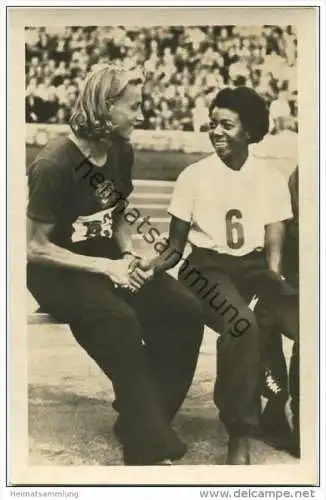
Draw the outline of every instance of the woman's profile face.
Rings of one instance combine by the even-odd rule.
[[[123,138],[128,139],[136,125],[143,120],[143,117],[141,109],[142,99],[142,87],[141,83],[136,85],[128,85],[123,93],[114,103],[110,111],[110,116],[113,123],[116,127],[116,130]]]
[[[248,148],[248,137],[237,113],[227,108],[214,107],[210,114],[210,127],[209,136],[212,144],[217,154],[222,160],[242,154]]]

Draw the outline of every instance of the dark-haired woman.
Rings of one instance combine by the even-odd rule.
[[[277,171],[264,165],[263,161],[252,156],[249,146],[262,140],[268,131],[269,117],[264,101],[254,90],[244,87],[226,88],[219,92],[210,107],[210,139],[215,150],[214,154],[186,168],[178,178],[169,210],[172,216],[169,239],[170,248],[155,260],[141,264],[143,270],[151,267],[157,272],[174,266],[182,257],[187,240],[191,246],[191,254],[184,260],[178,277],[201,301],[206,312],[206,323],[221,334],[218,340],[217,376],[214,398],[229,435],[227,464],[250,464],[249,438],[259,425],[260,409],[260,395],[263,365],[265,354],[263,333],[275,329],[276,317],[280,330],[295,340],[298,336],[298,300],[292,289],[281,277],[281,255],[285,221],[292,217],[289,191],[286,181]]]
[[[27,236],[28,248],[27,284],[29,289],[44,310],[67,323],[76,339],[110,379],[114,388],[119,419],[115,429],[123,444],[125,463],[129,465],[164,464],[181,458],[186,453],[186,447],[169,424],[183,401],[193,377],[202,337],[203,325],[201,306],[191,293],[175,280],[166,275],[158,276],[148,282],[138,294],[132,294],[153,274],[149,271],[133,276],[131,264],[134,260],[130,226],[124,212],[125,202],[132,190],[131,172],[133,161],[133,151],[128,138],[141,117],[142,79],[137,75],[110,65],[98,67],[87,76],[71,118],[72,135],[49,142],[36,158],[29,169],[29,192]]]

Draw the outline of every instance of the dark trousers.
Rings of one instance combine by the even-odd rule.
[[[116,396],[115,407],[118,411],[123,428],[125,463],[136,464],[152,463],[166,458],[177,459],[182,457],[187,449],[169,424],[183,402],[193,378],[203,334],[203,318],[201,306],[191,293],[175,280],[164,273],[149,282],[136,294],[115,287],[107,277],[84,272],[79,272],[29,264],[27,270],[28,288],[42,307],[55,317],[68,323],[76,340],[94,360],[112,382]]]
[[[275,308],[276,331],[282,332],[292,340],[294,341],[290,360],[289,375],[289,382],[290,404],[292,412],[294,429],[299,437],[300,425],[300,364],[299,319],[299,289],[293,282],[290,277],[289,281],[295,291],[294,295],[283,302],[281,301]]]
[[[262,395],[269,400],[277,398],[280,405],[283,404],[283,410],[289,396],[289,386],[287,365],[283,350],[283,336],[276,324],[271,329],[269,335],[266,336],[266,349],[264,377],[262,381],[263,388],[262,389]],[[279,392],[275,392],[272,388],[268,387],[266,380],[267,376],[272,376],[272,380],[276,380]]]
[[[266,369],[271,372],[272,376],[278,383],[282,393],[276,395],[279,401],[282,399],[284,406],[290,394],[290,404],[293,416],[293,424],[297,431],[299,427],[299,342],[299,324],[298,295],[291,298],[287,298],[278,306],[271,307],[269,317],[271,321],[268,332],[265,331],[266,345],[264,363]],[[281,332],[294,341],[290,362],[289,376],[287,370],[286,362],[283,351],[282,337]],[[269,399],[275,396],[272,391],[268,392],[265,387],[264,395]],[[258,315],[258,325],[262,332],[265,326],[260,323]],[[255,311],[255,313],[259,312],[259,305]]]
[[[294,250],[291,254],[293,261],[290,260],[288,254],[283,266],[283,271],[287,281],[295,292],[294,296],[291,300],[292,304],[289,305],[288,301],[281,305],[280,318],[278,314],[273,314],[270,316],[272,321],[271,334],[268,338],[267,343],[265,362],[265,366],[270,370],[276,380],[277,380],[282,391],[281,398],[285,406],[289,394],[290,396],[290,405],[292,412],[292,420],[295,432],[299,435],[300,420],[299,415],[300,411],[299,407],[300,393],[300,368],[299,339],[299,335],[290,335],[293,329],[293,325],[288,325],[287,332],[283,332],[284,324],[284,318],[289,317],[290,313],[296,320],[295,329],[299,331],[299,325],[298,321],[299,315],[299,279],[298,258],[297,254]],[[283,351],[282,338],[281,332],[287,334],[294,341],[290,363],[289,376]],[[272,399],[273,395],[270,394],[266,396]],[[274,311],[278,311],[277,307]]]
[[[300,395],[299,336],[292,337],[290,331],[290,336],[294,341],[290,363],[290,369],[288,373],[285,357],[283,352],[282,333],[283,324],[274,313],[275,308],[272,308],[273,315],[271,315],[272,323],[267,341],[265,361],[265,367],[269,374],[271,374],[273,379],[277,381],[280,392],[275,393],[264,384],[263,395],[271,401],[274,410],[284,412],[286,403],[290,395],[290,405],[292,412],[292,423],[299,442],[300,422],[300,404],[299,406]],[[299,264],[297,242],[296,240],[289,239],[285,248],[282,266],[282,270],[287,282],[296,293],[296,310],[294,316],[298,321],[299,313],[298,309],[299,283]],[[294,328],[299,332],[299,324]],[[283,305],[288,308],[287,300]],[[273,401],[277,401],[277,406],[273,405]]]
[[[298,337],[298,312],[297,297],[293,294],[293,290],[268,269],[266,260],[263,252],[253,252],[243,257],[235,257],[200,248],[195,248],[185,261],[179,272],[179,278],[202,302],[206,316],[206,322],[212,329],[221,334],[217,341],[217,375],[214,392],[214,400],[219,410],[221,419],[230,433],[249,433],[259,425],[259,400],[266,348],[266,332],[270,332],[272,323],[278,324],[283,332],[293,339]],[[254,312],[247,306],[254,294],[258,296],[260,305]]]
[[[297,297],[299,297],[299,237],[298,216],[288,223],[287,236],[285,243],[283,262],[283,272],[291,286],[297,291]],[[294,343],[290,362],[289,379],[289,388],[291,399],[290,403],[292,412],[294,429],[299,438],[300,430],[300,355],[300,349],[299,336]],[[297,213],[297,210],[293,212]]]

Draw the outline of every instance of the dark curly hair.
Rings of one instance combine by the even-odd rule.
[[[234,88],[225,88],[218,92],[211,104],[209,110],[210,115],[215,107],[230,109],[237,113],[244,128],[247,132],[249,136],[249,143],[257,143],[261,141],[267,133],[269,129],[269,111],[263,98],[254,90],[248,87],[242,86]]]

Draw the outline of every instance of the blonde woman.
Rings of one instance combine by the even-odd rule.
[[[56,317],[68,323],[76,340],[96,362],[113,383],[116,399],[113,406],[120,413],[115,429],[123,445],[125,465],[168,464],[183,457],[187,448],[169,424],[185,398],[192,380],[203,332],[202,312],[198,301],[179,283],[165,274],[151,279],[151,270],[133,275],[131,265],[134,260],[130,228],[123,209],[132,189],[131,173],[133,162],[133,150],[129,141],[130,135],[137,122],[142,119],[141,107],[143,82],[140,75],[114,66],[106,65],[96,68],[87,75],[70,121],[72,135],[53,140],[39,153],[29,169],[28,240],[28,254],[27,277],[28,288],[42,307]]]

